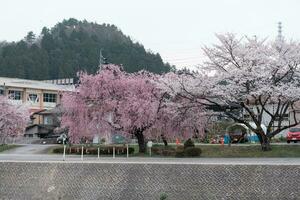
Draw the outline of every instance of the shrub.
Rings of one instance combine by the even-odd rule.
[[[186,141],[185,141],[184,145],[184,149],[185,149],[189,147],[195,147],[195,145],[191,138],[190,138]]]
[[[166,200],[168,196],[167,194],[163,193],[160,195],[160,200]]]
[[[98,149],[96,148],[86,148],[85,152],[86,154],[90,154],[94,155],[98,154]]]
[[[158,154],[158,156],[161,152],[162,148],[159,146],[153,146],[151,149],[152,153],[154,154]]]
[[[59,147],[60,148],[56,148],[51,151],[54,153],[63,153],[63,148]]]
[[[184,150],[184,146],[178,146],[176,147],[175,156],[178,157],[184,157],[185,155]]]
[[[166,156],[175,156],[176,152],[175,153],[175,148],[170,146],[154,145],[151,149],[152,153],[157,155]]]
[[[129,150],[129,154],[133,154],[135,150],[133,147],[129,147],[129,148],[128,152]]]
[[[175,149],[163,149],[161,155],[166,156],[175,156],[176,154]]]
[[[200,156],[202,152],[200,148],[194,147],[186,147],[188,148],[184,149],[184,152],[185,156],[191,157],[195,157]]]
[[[281,137],[273,138],[272,137],[271,141],[277,143],[282,142],[286,142],[286,137],[280,136]]]
[[[101,138],[100,143],[103,144],[107,141],[106,140],[105,138]]]

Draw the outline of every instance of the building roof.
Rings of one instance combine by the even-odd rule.
[[[40,89],[46,90],[63,91],[73,91],[75,87],[73,86],[75,85],[58,85],[35,80],[22,79],[16,78],[0,77],[0,86],[16,87],[21,88]]]

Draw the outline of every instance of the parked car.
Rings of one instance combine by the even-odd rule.
[[[298,143],[296,142],[300,141],[300,127],[293,127],[295,128],[290,128],[289,132],[288,132],[287,136],[286,140],[287,138],[287,143],[290,143],[292,140],[294,143]]]

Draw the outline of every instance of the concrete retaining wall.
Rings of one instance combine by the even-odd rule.
[[[164,193],[168,195],[167,200],[176,199],[185,199],[183,200],[200,199],[300,199],[300,166],[287,166],[265,165],[261,166],[251,165],[187,165],[181,164],[177,165],[167,164],[111,164],[89,163],[26,163],[0,162],[0,199],[65,199],[69,200],[78,199],[97,199],[102,200],[115,199],[134,200],[159,199],[160,195]]]

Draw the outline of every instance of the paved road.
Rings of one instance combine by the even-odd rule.
[[[19,147],[11,149],[8,150],[3,152],[5,154],[17,154],[26,155],[39,154],[46,153],[47,149],[50,148],[56,145],[47,145],[29,144],[25,144],[27,145],[22,145]]]
[[[146,163],[153,164],[205,164],[235,165],[300,165],[300,158],[162,158],[154,157],[150,158],[140,157],[118,157],[114,158],[110,157],[100,157],[98,160],[97,156],[84,156],[82,161],[80,155],[67,155],[65,161],[63,161],[63,156],[58,154],[45,154],[49,148],[56,145],[31,145],[23,145],[20,147],[8,150],[0,153],[0,162],[75,162],[98,163],[129,163],[144,164]]]
[[[105,163],[144,164],[177,164],[200,165],[296,165],[300,166],[300,158],[161,158],[129,157],[131,158],[118,157],[114,158],[110,157],[100,157],[99,159],[95,156],[84,156],[82,161],[80,155],[67,155],[65,161],[63,161],[63,155],[30,154],[0,154],[0,162],[44,162],[55,163],[59,162],[74,163]]]

